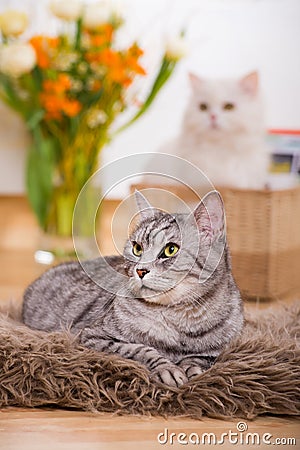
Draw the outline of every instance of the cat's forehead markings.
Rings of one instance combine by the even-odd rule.
[[[146,243],[148,245],[156,239],[158,235],[162,232],[166,234],[167,230],[173,227],[176,222],[175,218],[172,216],[164,216],[160,218],[157,217],[149,222],[148,224],[142,223],[140,227],[137,231],[136,238],[138,238],[140,242]]]
[[[149,221],[144,221],[140,223],[134,234],[136,240],[137,238],[140,242],[141,241],[145,239],[143,238],[149,234],[149,230],[152,228],[154,223],[156,223],[157,219],[152,219],[148,222]]]
[[[166,227],[164,228],[153,232],[151,237],[150,238],[151,241],[160,246],[164,245],[168,239],[167,238],[167,229],[170,227]]]
[[[174,231],[174,225],[177,225],[176,221],[173,217],[172,219],[168,218],[168,223],[164,225],[162,223],[160,229],[158,226],[157,228],[152,230],[149,235],[149,240],[153,242],[155,241],[155,244],[160,245],[166,244],[169,239],[171,238],[173,233],[168,233],[168,231]]]
[[[150,222],[142,235],[142,239],[145,240],[148,245],[149,245],[151,237],[151,232],[154,228],[155,231],[157,228],[157,219]]]

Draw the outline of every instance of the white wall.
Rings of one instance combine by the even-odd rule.
[[[147,56],[145,62],[150,73],[154,71],[163,43],[165,35],[176,33],[184,26],[187,30],[187,39],[190,50],[189,55],[180,64],[175,74],[147,115],[116,139],[104,151],[102,161],[107,162],[128,154],[156,151],[163,142],[176,135],[189,90],[186,74],[191,70],[205,76],[238,76],[254,69],[259,69],[266,107],[266,123],[269,128],[300,128],[300,0],[127,0],[125,10],[128,17],[128,25],[122,41],[137,37],[145,48]],[[23,133],[20,124],[7,119],[7,115],[0,109],[0,193],[15,193],[23,191],[24,154],[25,150]],[[40,31],[46,27],[53,31],[53,22],[48,24],[41,0],[38,5],[32,0],[22,0],[22,6],[26,6],[38,20],[34,24],[34,29]],[[19,6],[21,2],[17,0],[1,0],[1,10],[7,5]],[[123,193],[115,189],[113,195],[117,196]],[[147,84],[143,81],[143,91]]]

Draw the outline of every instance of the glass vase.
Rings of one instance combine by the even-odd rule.
[[[41,230],[38,248],[35,253],[35,259],[38,263],[47,264],[80,258],[85,259],[96,257],[95,250],[95,234],[100,215],[97,208],[100,197],[101,191],[100,187],[90,186],[84,190],[84,199],[80,200],[79,210],[76,215],[76,224],[73,223],[73,215],[76,202],[80,191],[76,189],[71,190],[66,188],[63,184],[54,188],[47,210],[48,211],[44,229]],[[73,237],[74,231],[76,234],[76,250],[74,246]],[[95,217],[95,211],[97,211],[97,215]]]

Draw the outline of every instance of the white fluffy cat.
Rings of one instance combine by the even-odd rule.
[[[258,75],[255,71],[237,80],[228,79],[220,80],[206,80],[190,73],[190,79],[192,91],[184,116],[181,133],[175,140],[161,149],[162,152],[174,154],[188,160],[200,168],[215,186],[232,186],[242,188],[263,188],[266,183],[270,156],[268,147],[265,142],[265,132],[263,118],[263,111],[258,84]],[[198,184],[194,178],[188,181],[193,185]]]

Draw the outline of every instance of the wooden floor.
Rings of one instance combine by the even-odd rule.
[[[236,432],[238,420],[224,421],[209,419],[198,421],[182,419],[170,420],[135,417],[118,417],[105,414],[98,414],[42,408],[36,409],[8,408],[0,410],[0,450],[90,450],[147,449],[197,447],[191,444],[180,444],[177,439],[185,441],[194,432],[201,438],[203,433],[215,433],[216,439],[220,439],[222,433]],[[21,198],[0,198],[0,301],[4,302],[13,299],[21,302],[23,289],[48,267],[34,263],[33,252],[38,242],[38,228],[25,200]],[[247,432],[238,432],[238,439],[248,433],[258,433],[261,441],[265,432],[271,434],[270,445],[263,443],[245,446],[245,448],[258,449],[274,447],[276,438],[297,438],[296,445],[285,445],[283,440],[279,448],[300,449],[300,420],[295,418],[273,417],[266,416],[252,421],[246,421],[248,428]],[[118,202],[107,202],[104,208],[101,235],[101,245],[104,255],[114,251],[114,247],[109,235],[111,217]],[[240,443],[234,445],[225,439],[225,443],[217,445],[224,449],[242,448]],[[264,303],[246,304],[246,308],[267,307]],[[157,442],[159,433],[163,433],[160,437],[161,443]],[[166,440],[166,428],[169,432]],[[190,438],[195,439],[195,433]],[[186,437],[179,434],[185,433]]]
[[[96,415],[88,413],[64,411],[14,409],[0,410],[0,448],[4,450],[98,450],[146,450],[163,448],[176,449],[189,447],[194,448],[203,448],[203,446],[185,445],[178,443],[177,438],[180,433],[186,433],[187,437],[182,440],[188,439],[192,433],[197,433],[201,439],[203,433],[214,433],[217,439],[221,441],[221,434],[225,432],[237,432],[236,422],[222,421],[207,419],[202,422],[182,419],[172,420],[155,419],[135,417],[114,417],[110,415]],[[264,433],[272,434],[270,441],[271,445],[264,444],[252,446],[248,445],[244,448],[259,449],[272,448],[276,438],[299,436],[299,421],[280,418],[261,418],[253,422],[247,422],[249,433],[257,432],[262,440]],[[219,448],[226,449],[240,449],[242,445],[233,445],[225,441]],[[283,445],[282,448],[299,449],[299,440],[296,445]],[[159,438],[162,443],[167,439],[168,443],[164,445],[158,442],[159,433],[165,434]],[[172,445],[170,439],[171,433],[176,433]],[[168,429],[168,436],[164,430]],[[245,433],[238,433],[238,440],[240,435]]]

